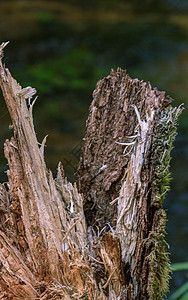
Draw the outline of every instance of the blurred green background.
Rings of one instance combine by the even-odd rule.
[[[169,244],[172,262],[179,262],[188,260],[187,217],[188,179],[188,86],[187,82],[188,68],[188,0],[146,0],[88,1],[84,0],[76,1],[69,0],[65,1],[22,1],[0,0],[0,42],[9,40],[10,44],[6,47],[4,61],[14,76],[24,88],[29,85],[37,89],[39,97],[34,108],[34,121],[39,143],[47,133],[48,134],[47,145],[45,152],[47,165],[55,175],[58,162],[62,161],[69,180],[74,181],[74,173],[78,161],[88,113],[88,108],[92,100],[92,93],[98,80],[102,77],[107,76],[112,68],[120,67],[126,69],[130,76],[152,82],[152,86],[165,91],[175,100],[173,106],[185,102],[185,109],[180,119],[177,137],[172,155],[173,159],[171,164],[172,178],[171,191],[168,195],[165,204],[168,213],[167,238]],[[12,133],[9,129],[10,119],[1,94],[0,95],[0,181],[7,181],[5,173],[7,167],[3,152],[3,145],[6,138],[10,138]],[[185,281],[185,275],[183,271],[172,275],[171,286],[171,293]]]

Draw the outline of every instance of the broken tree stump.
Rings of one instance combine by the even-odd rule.
[[[36,92],[32,87],[23,88],[13,79],[9,71],[2,65],[3,49],[7,43],[0,45],[0,85],[13,123],[14,135],[10,141],[6,139],[4,152],[10,169],[7,170],[8,182],[0,185],[0,253],[1,267],[0,282],[1,286],[0,299],[153,299],[162,299],[168,290],[170,264],[165,237],[166,214],[162,207],[165,195],[169,188],[169,172],[170,154],[176,133],[177,121],[183,107],[173,108],[170,104],[170,98],[165,96],[165,93],[152,88],[149,82],[145,82],[130,78],[127,73],[119,68],[116,73],[113,69],[109,76],[99,81],[94,92],[86,127],[85,141],[77,172],[77,186],[70,184],[64,176],[63,166],[59,162],[57,176],[54,180],[52,173],[46,167],[44,159],[44,148],[46,137],[40,145],[37,140],[33,124],[32,109],[36,99],[32,99]]]

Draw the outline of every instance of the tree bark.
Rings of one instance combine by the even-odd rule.
[[[12,77],[9,71],[2,65],[3,49],[7,43],[0,45],[0,85],[13,123],[14,135],[10,141],[6,139],[4,152],[10,168],[7,172],[8,182],[0,185],[0,249],[1,269],[0,282],[1,286],[0,299],[162,299],[168,290],[170,263],[166,249],[165,234],[166,214],[162,207],[164,198],[169,186],[169,171],[170,153],[176,133],[177,119],[183,108],[171,108],[170,99],[164,92],[159,92],[156,88],[152,89],[150,83],[132,79],[122,69],[112,70],[109,76],[99,81],[94,92],[87,122],[85,140],[76,176],[78,188],[65,180],[62,164],[59,163],[57,176],[54,180],[52,173],[46,168],[44,157],[45,137],[41,145],[38,143],[33,125],[32,109],[36,99],[32,100],[36,90],[30,87],[23,89]]]

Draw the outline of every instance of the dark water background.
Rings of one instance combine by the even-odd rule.
[[[24,87],[29,85],[37,89],[39,97],[34,109],[34,119],[38,140],[42,141],[43,137],[48,134],[47,146],[45,154],[47,165],[55,174],[58,162],[62,161],[69,180],[74,181],[74,173],[79,158],[81,142],[84,135],[85,123],[96,82],[102,77],[107,76],[112,68],[120,67],[127,70],[130,76],[150,81],[152,86],[165,91],[174,99],[174,106],[184,102],[186,107],[179,121],[178,134],[172,156],[171,170],[172,176],[171,191],[168,195],[164,205],[168,212],[167,239],[170,246],[171,262],[179,262],[188,260],[188,229],[187,220],[188,176],[188,93],[188,1],[174,0],[156,0],[99,1],[95,0],[65,1],[14,1],[0,1],[0,42],[10,40],[10,44],[6,47],[4,61],[14,76]],[[1,94],[0,95],[0,181],[6,181],[5,171],[7,167],[3,154],[3,145],[6,138],[10,138],[12,133],[9,129],[10,119]],[[183,283],[186,279],[184,272],[174,273],[171,283],[171,292]]]

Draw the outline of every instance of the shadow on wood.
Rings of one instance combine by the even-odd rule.
[[[15,136],[5,142],[4,151],[9,165],[8,182],[0,185],[0,248],[1,270],[0,280],[1,286],[0,299],[162,299],[168,290],[170,265],[165,237],[166,214],[162,207],[163,201],[169,186],[169,173],[170,153],[176,133],[177,121],[183,107],[171,108],[170,99],[164,92],[159,92],[156,88],[152,89],[150,83],[132,79],[122,69],[112,70],[109,76],[99,81],[94,92],[86,127],[85,141],[77,172],[77,184],[72,185],[64,176],[63,166],[59,162],[56,180],[46,167],[44,159],[44,148],[46,136],[41,144],[38,143],[33,125],[32,108],[37,98],[33,98],[36,92],[32,87],[23,88],[13,79],[9,71],[2,65],[3,49],[7,43],[0,45],[0,85],[11,117]]]

